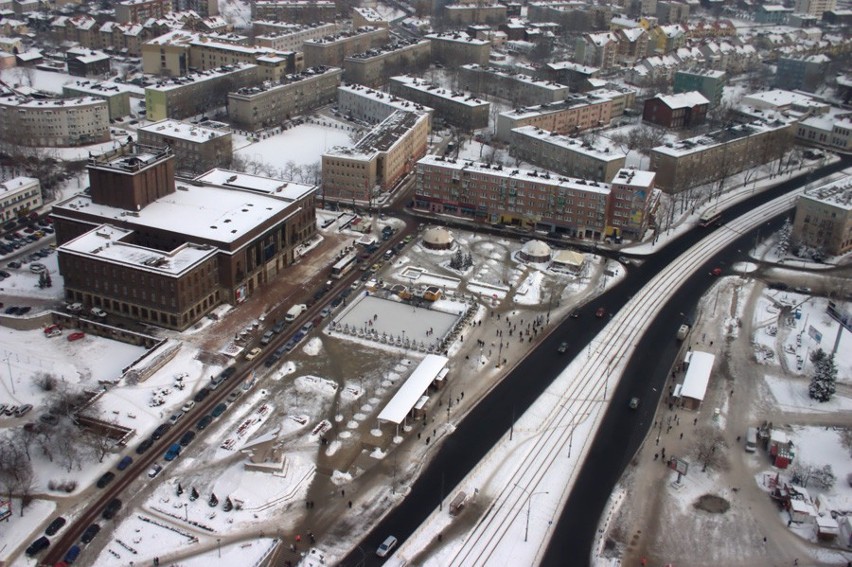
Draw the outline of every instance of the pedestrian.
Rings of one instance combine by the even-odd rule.
[[[352,506],[352,502],[351,499],[348,503],[348,506],[351,510]]]
[[[343,489],[341,489],[341,496],[344,497],[345,497],[345,490]]]
[[[697,416],[694,420],[694,425],[697,425]]]
[[[767,541],[767,539],[764,535],[763,539],[764,545]]]
[[[297,534],[295,540],[297,544],[301,542],[301,535],[299,534]]]
[[[683,439],[683,434],[681,431],[680,435],[680,439]]]
[[[654,458],[655,462],[659,457],[659,453],[655,453]]]

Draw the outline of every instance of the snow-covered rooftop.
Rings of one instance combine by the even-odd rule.
[[[446,374],[447,370],[448,358],[440,355],[428,354],[421,362],[411,375],[379,414],[377,419],[380,421],[400,424],[427,390],[430,384],[442,374]]]
[[[73,89],[74,91],[81,92],[101,97],[107,95],[112,95],[127,92],[136,92],[137,89],[130,85],[120,83],[108,82],[100,82],[88,80],[77,80],[77,81],[63,85],[64,88]]]
[[[232,188],[270,195],[289,202],[298,201],[316,189],[316,187],[301,184],[290,181],[286,181],[217,168],[215,168],[195,178],[194,181],[211,187]]]
[[[406,75],[404,76],[395,76],[391,78],[391,82],[397,82],[414,89],[427,93],[438,98],[441,98],[472,107],[488,106],[490,103],[481,99],[470,93],[449,90],[419,78]]]
[[[746,124],[741,124],[695,137],[661,145],[653,148],[653,152],[675,156],[681,156],[705,150],[710,147],[726,143],[736,139],[759,134],[789,126],[790,122],[777,119],[772,121],[756,120]]]
[[[605,138],[598,138],[591,144],[583,140],[553,133],[531,125],[528,125],[511,130],[520,134],[541,140],[549,144],[560,147],[604,161],[614,161],[626,158],[626,154],[617,149],[614,144]]]
[[[700,92],[694,91],[679,93],[668,95],[657,95],[657,98],[667,106],[672,109],[689,108],[704,104],[709,104],[709,101]]]
[[[198,83],[221,78],[232,73],[256,67],[256,65],[245,63],[239,63],[234,65],[224,66],[220,68],[207,70],[170,79],[151,86],[145,88],[156,91],[167,91],[182,87],[191,83]]]
[[[820,102],[807,95],[795,92],[778,89],[749,94],[744,96],[739,103],[752,106],[759,108],[781,108],[795,106],[799,107],[824,108],[829,105]]]
[[[700,351],[692,351],[687,354],[686,361],[690,365],[684,378],[683,386],[681,390],[681,396],[695,399],[700,401],[704,398],[712,370],[715,356],[709,353]]]
[[[198,143],[203,142],[230,134],[230,129],[223,129],[209,128],[199,125],[172,119],[165,119],[139,128],[139,131],[144,131],[164,136]]]
[[[641,188],[648,188],[653,184],[656,174],[655,172],[628,168],[621,168],[616,174],[611,183],[617,185]]]
[[[848,176],[823,186],[806,190],[804,196],[806,198],[824,203],[843,209],[847,211],[852,210],[852,177]]]
[[[556,91],[567,89],[567,86],[553,81],[538,79],[532,76],[524,74],[508,72],[499,68],[487,66],[481,66],[475,63],[464,65],[461,68],[476,71],[480,71],[499,76],[545,89]]]
[[[430,40],[437,40],[471,44],[483,46],[484,45],[490,45],[489,41],[474,38],[463,32],[446,32],[444,33],[435,33],[426,35],[425,37]]]

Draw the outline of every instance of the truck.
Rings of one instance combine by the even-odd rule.
[[[307,306],[304,304],[296,304],[291,307],[287,312],[285,316],[285,322],[292,322],[296,320],[299,316],[307,310]]]

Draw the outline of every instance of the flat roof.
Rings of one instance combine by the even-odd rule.
[[[388,106],[399,110],[417,112],[423,112],[432,113],[434,109],[381,91],[377,91],[363,85],[357,84],[346,84],[338,86],[338,92],[344,92],[351,93],[359,97],[378,101]]]
[[[77,92],[81,92],[100,97],[106,95],[114,95],[116,94],[136,92],[138,89],[131,85],[121,83],[107,82],[101,82],[81,79],[71,83],[64,84],[63,87]]]
[[[92,257],[115,264],[173,276],[177,276],[201,262],[217,254],[218,250],[211,245],[182,244],[170,252],[166,252],[122,241],[133,234],[133,230],[114,226],[109,224],[102,224],[96,228],[60,246],[59,250],[63,252]]]
[[[697,152],[738,139],[778,129],[789,126],[790,122],[785,122],[780,119],[775,119],[770,122],[760,120],[756,120],[747,124],[741,124],[714,131],[707,134],[655,147],[652,151],[662,154],[674,156],[681,156]]]
[[[512,129],[512,131],[522,135],[537,139],[552,145],[560,147],[604,161],[612,161],[626,158],[626,154],[617,149],[614,143],[602,137],[593,141],[595,145],[591,145],[580,139],[553,133],[531,125]]]
[[[271,197],[249,193],[245,191],[209,186],[200,187],[180,184],[177,190],[132,213],[120,208],[93,203],[90,196],[80,193],[54,206],[53,215],[61,217],[63,209],[83,210],[87,214],[95,215],[107,221],[111,219],[123,224],[145,226],[167,232],[181,232],[190,240],[207,240],[216,242],[231,243],[241,238],[262,224],[292,207],[289,202]]]
[[[501,113],[500,116],[506,116],[512,118],[523,118],[559,112],[573,108],[611,102],[610,98],[606,97],[591,95],[587,93],[586,95],[569,95],[565,100],[533,106],[518,108],[505,112]]]
[[[447,366],[449,359],[441,355],[428,354],[417,367],[379,414],[378,420],[398,424],[402,422],[424,394],[432,382],[448,371]]]
[[[0,180],[0,191],[5,192],[16,192],[34,185],[38,186],[40,181],[36,178],[22,176],[18,176],[7,180]]]
[[[138,130],[193,142],[205,142],[213,138],[216,138],[232,134],[229,130],[210,128],[173,119],[166,119],[138,128]]]
[[[800,93],[778,89],[767,90],[746,95],[740,100],[740,104],[751,105],[759,105],[772,107],[776,108],[795,105],[800,106],[819,108],[823,108],[830,105],[815,100],[811,97]]]
[[[628,168],[622,168],[617,172],[615,177],[610,181],[614,185],[642,188],[648,188],[653,184],[656,174],[655,172]]]
[[[480,71],[490,74],[499,76],[526,84],[553,91],[568,89],[569,86],[553,81],[538,79],[529,75],[518,73],[511,73],[499,68],[490,66],[483,66],[474,63],[461,66],[462,68],[474,71]]]
[[[681,397],[686,397],[700,401],[703,401],[711,374],[715,358],[713,354],[700,351],[691,351],[687,356],[689,366],[683,384],[681,391]]]
[[[100,97],[85,96],[61,99],[33,99],[29,97],[25,97],[11,94],[0,95],[0,104],[28,108],[36,108],[41,107],[50,108],[73,107],[81,107],[95,105],[103,105],[106,107],[107,102]]]
[[[247,63],[239,63],[198,72],[192,74],[171,78],[151,86],[147,86],[145,90],[163,91],[167,91],[179,88],[192,83],[199,83],[224,77],[235,72],[242,71],[257,67],[256,65]]]
[[[486,45],[490,45],[490,41],[478,39],[469,35],[464,32],[444,32],[442,33],[436,33],[428,34],[424,37],[430,40],[439,40],[460,43],[466,43],[481,46]]]
[[[216,168],[196,177],[194,181],[212,187],[239,189],[267,195],[290,202],[297,201],[316,190],[316,187],[283,180],[265,177],[218,168]]]
[[[401,76],[393,76],[390,80],[431,95],[437,98],[448,100],[471,107],[476,107],[489,106],[490,103],[481,99],[474,94],[461,91],[453,91],[418,78],[407,75]]]
[[[418,164],[487,174],[496,177],[501,177],[509,179],[520,179],[554,187],[604,195],[608,195],[611,190],[611,185],[607,183],[567,177],[545,171],[537,171],[514,169],[497,165],[490,165],[462,159],[455,160],[433,155],[427,155],[419,160]]]
[[[823,186],[806,190],[803,197],[837,207],[847,211],[852,210],[852,178],[848,175],[843,178]]]
[[[688,108],[704,104],[709,104],[709,100],[697,91],[690,91],[688,92],[678,93],[670,95],[665,95],[659,94],[655,97],[658,99],[671,109]]]

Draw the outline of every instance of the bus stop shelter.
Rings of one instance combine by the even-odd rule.
[[[428,354],[421,362],[379,414],[378,418],[380,425],[387,422],[394,423],[396,427],[396,434],[399,434],[399,425],[404,422],[407,417],[426,393],[432,383],[445,377],[448,371],[448,358],[440,355]]]

